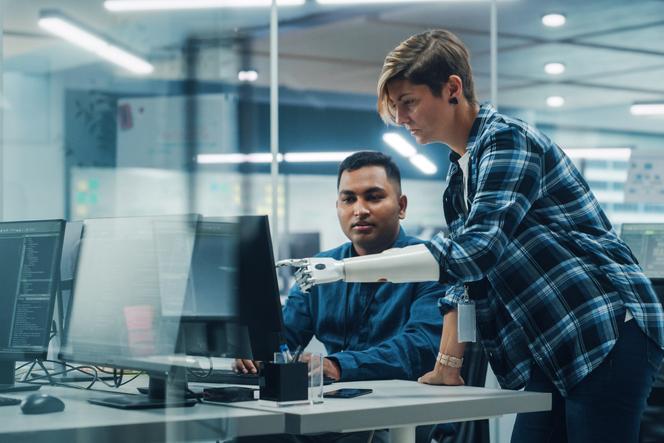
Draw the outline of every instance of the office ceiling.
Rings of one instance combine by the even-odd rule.
[[[498,0],[498,106],[527,110],[539,122],[570,126],[664,134],[664,119],[631,116],[628,107],[635,101],[664,100],[664,0],[533,0]],[[279,62],[279,81],[281,85],[299,91],[360,94],[370,99],[375,93],[375,84],[385,54],[409,35],[430,28],[442,27],[455,31],[470,46],[479,99],[490,99],[490,3],[481,1],[459,1],[365,6],[323,7],[310,0],[303,7],[280,9]],[[112,14],[103,9],[101,0],[4,0],[3,4],[5,69],[10,71],[53,72],[98,62],[95,58],[43,33],[35,24],[40,9],[57,8],[148,56],[157,66],[155,78],[177,78],[182,70],[176,68],[184,40],[192,35],[202,38],[217,54],[209,71],[200,71],[210,79],[224,77],[228,67],[248,63],[262,74],[269,72],[269,10],[219,10],[215,11]],[[542,14],[554,11],[567,15],[567,24],[560,28],[545,28],[540,21]],[[566,63],[566,73],[553,77],[543,71],[544,64],[553,61]],[[246,38],[250,49],[243,62],[237,56],[237,45],[231,42],[239,37]],[[559,95],[565,97],[565,105],[555,109],[546,106],[546,96]],[[268,85],[269,76],[261,74],[258,85]]]

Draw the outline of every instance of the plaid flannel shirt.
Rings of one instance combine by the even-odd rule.
[[[584,179],[564,152],[542,133],[520,121],[499,114],[491,106],[482,105],[470,133],[467,148],[470,152],[468,187],[469,213],[462,211],[463,181],[457,161],[459,156],[452,152],[443,204],[450,233],[448,237],[438,234],[427,245],[441,266],[441,281],[452,285],[439,303],[442,312],[457,306],[467,285],[476,304],[478,333],[499,382],[504,388],[519,389],[529,380],[531,363],[535,361],[564,395],[603,361],[617,340],[619,323],[624,321],[627,307],[641,329],[660,346],[664,347],[664,312],[651,286],[628,247],[616,234]]]

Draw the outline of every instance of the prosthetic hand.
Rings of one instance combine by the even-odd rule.
[[[398,283],[428,281],[437,281],[439,277],[439,265],[427,248],[422,244],[400,248],[395,248],[384,251],[382,253],[337,260],[331,258],[321,257],[282,260],[276,263],[276,267],[291,266],[299,268],[295,274],[296,282],[304,292],[315,285],[342,280],[348,282],[387,282]]]

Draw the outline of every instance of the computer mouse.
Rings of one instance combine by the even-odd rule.
[[[24,414],[40,414],[58,412],[63,411],[65,407],[64,402],[57,397],[45,394],[35,393],[26,397],[21,403],[20,408]]]

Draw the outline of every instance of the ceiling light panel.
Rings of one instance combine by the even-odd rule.
[[[136,74],[143,75],[150,74],[154,69],[153,65],[140,57],[130,52],[111,42],[104,37],[88,29],[82,24],[58,11],[42,11],[38,23],[40,27],[53,34],[102,58],[127,70]]]
[[[108,10],[114,12],[177,10],[214,9],[223,8],[241,8],[264,7],[271,7],[272,0],[106,0],[103,6]],[[304,4],[306,0],[277,0],[277,6],[299,6]]]

